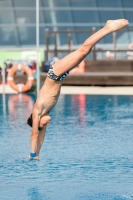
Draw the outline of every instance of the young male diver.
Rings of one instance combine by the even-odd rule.
[[[60,94],[61,84],[62,86],[62,81],[65,79],[69,72],[71,70],[79,64],[90,52],[93,46],[100,40],[105,36],[124,27],[128,25],[130,23],[125,19],[120,19],[116,20],[108,20],[103,28],[98,31],[91,36],[75,51],[66,56],[60,60],[59,60],[52,64],[48,72],[47,77],[40,91],[35,104],[34,103],[33,111],[31,115],[28,119],[27,122],[32,128],[32,132],[30,138],[30,153],[29,158],[30,160],[37,159],[38,161],[40,151],[44,138],[46,130],[46,126],[50,124],[50,118],[49,113],[53,108],[56,104]]]

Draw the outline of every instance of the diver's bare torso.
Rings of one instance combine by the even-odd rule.
[[[56,105],[58,98],[60,94],[60,91],[62,83],[61,81],[55,81],[51,79],[48,77],[47,77],[44,84],[39,93],[39,95],[36,102],[35,106],[37,107],[40,117],[41,117],[46,114],[49,113],[52,108]]]

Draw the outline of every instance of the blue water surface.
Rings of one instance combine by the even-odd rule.
[[[26,123],[26,121],[32,111],[33,105],[36,99],[36,95],[20,94],[13,95],[0,95],[0,200],[133,200],[133,96],[118,96],[76,95],[61,95],[56,106],[50,113],[52,123],[48,126],[44,144],[43,144],[40,156],[40,161],[30,161],[27,159],[30,147],[29,140],[31,129]]]

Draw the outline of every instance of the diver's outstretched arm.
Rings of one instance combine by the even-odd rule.
[[[30,153],[31,157],[35,157],[36,155],[35,156],[37,146],[38,132],[38,130],[40,118],[38,110],[36,105],[35,103],[32,115],[32,122],[33,120],[32,128],[32,132],[30,138]]]
[[[45,126],[39,131],[37,141],[36,154],[36,158],[39,159],[40,150],[42,146],[45,136],[46,132],[46,126]]]

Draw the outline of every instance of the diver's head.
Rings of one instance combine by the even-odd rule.
[[[44,115],[40,118],[38,130],[40,130],[45,126],[49,125],[51,118],[48,114],[46,114]],[[32,115],[33,114],[31,114],[27,121],[27,124],[32,127],[33,122]]]

